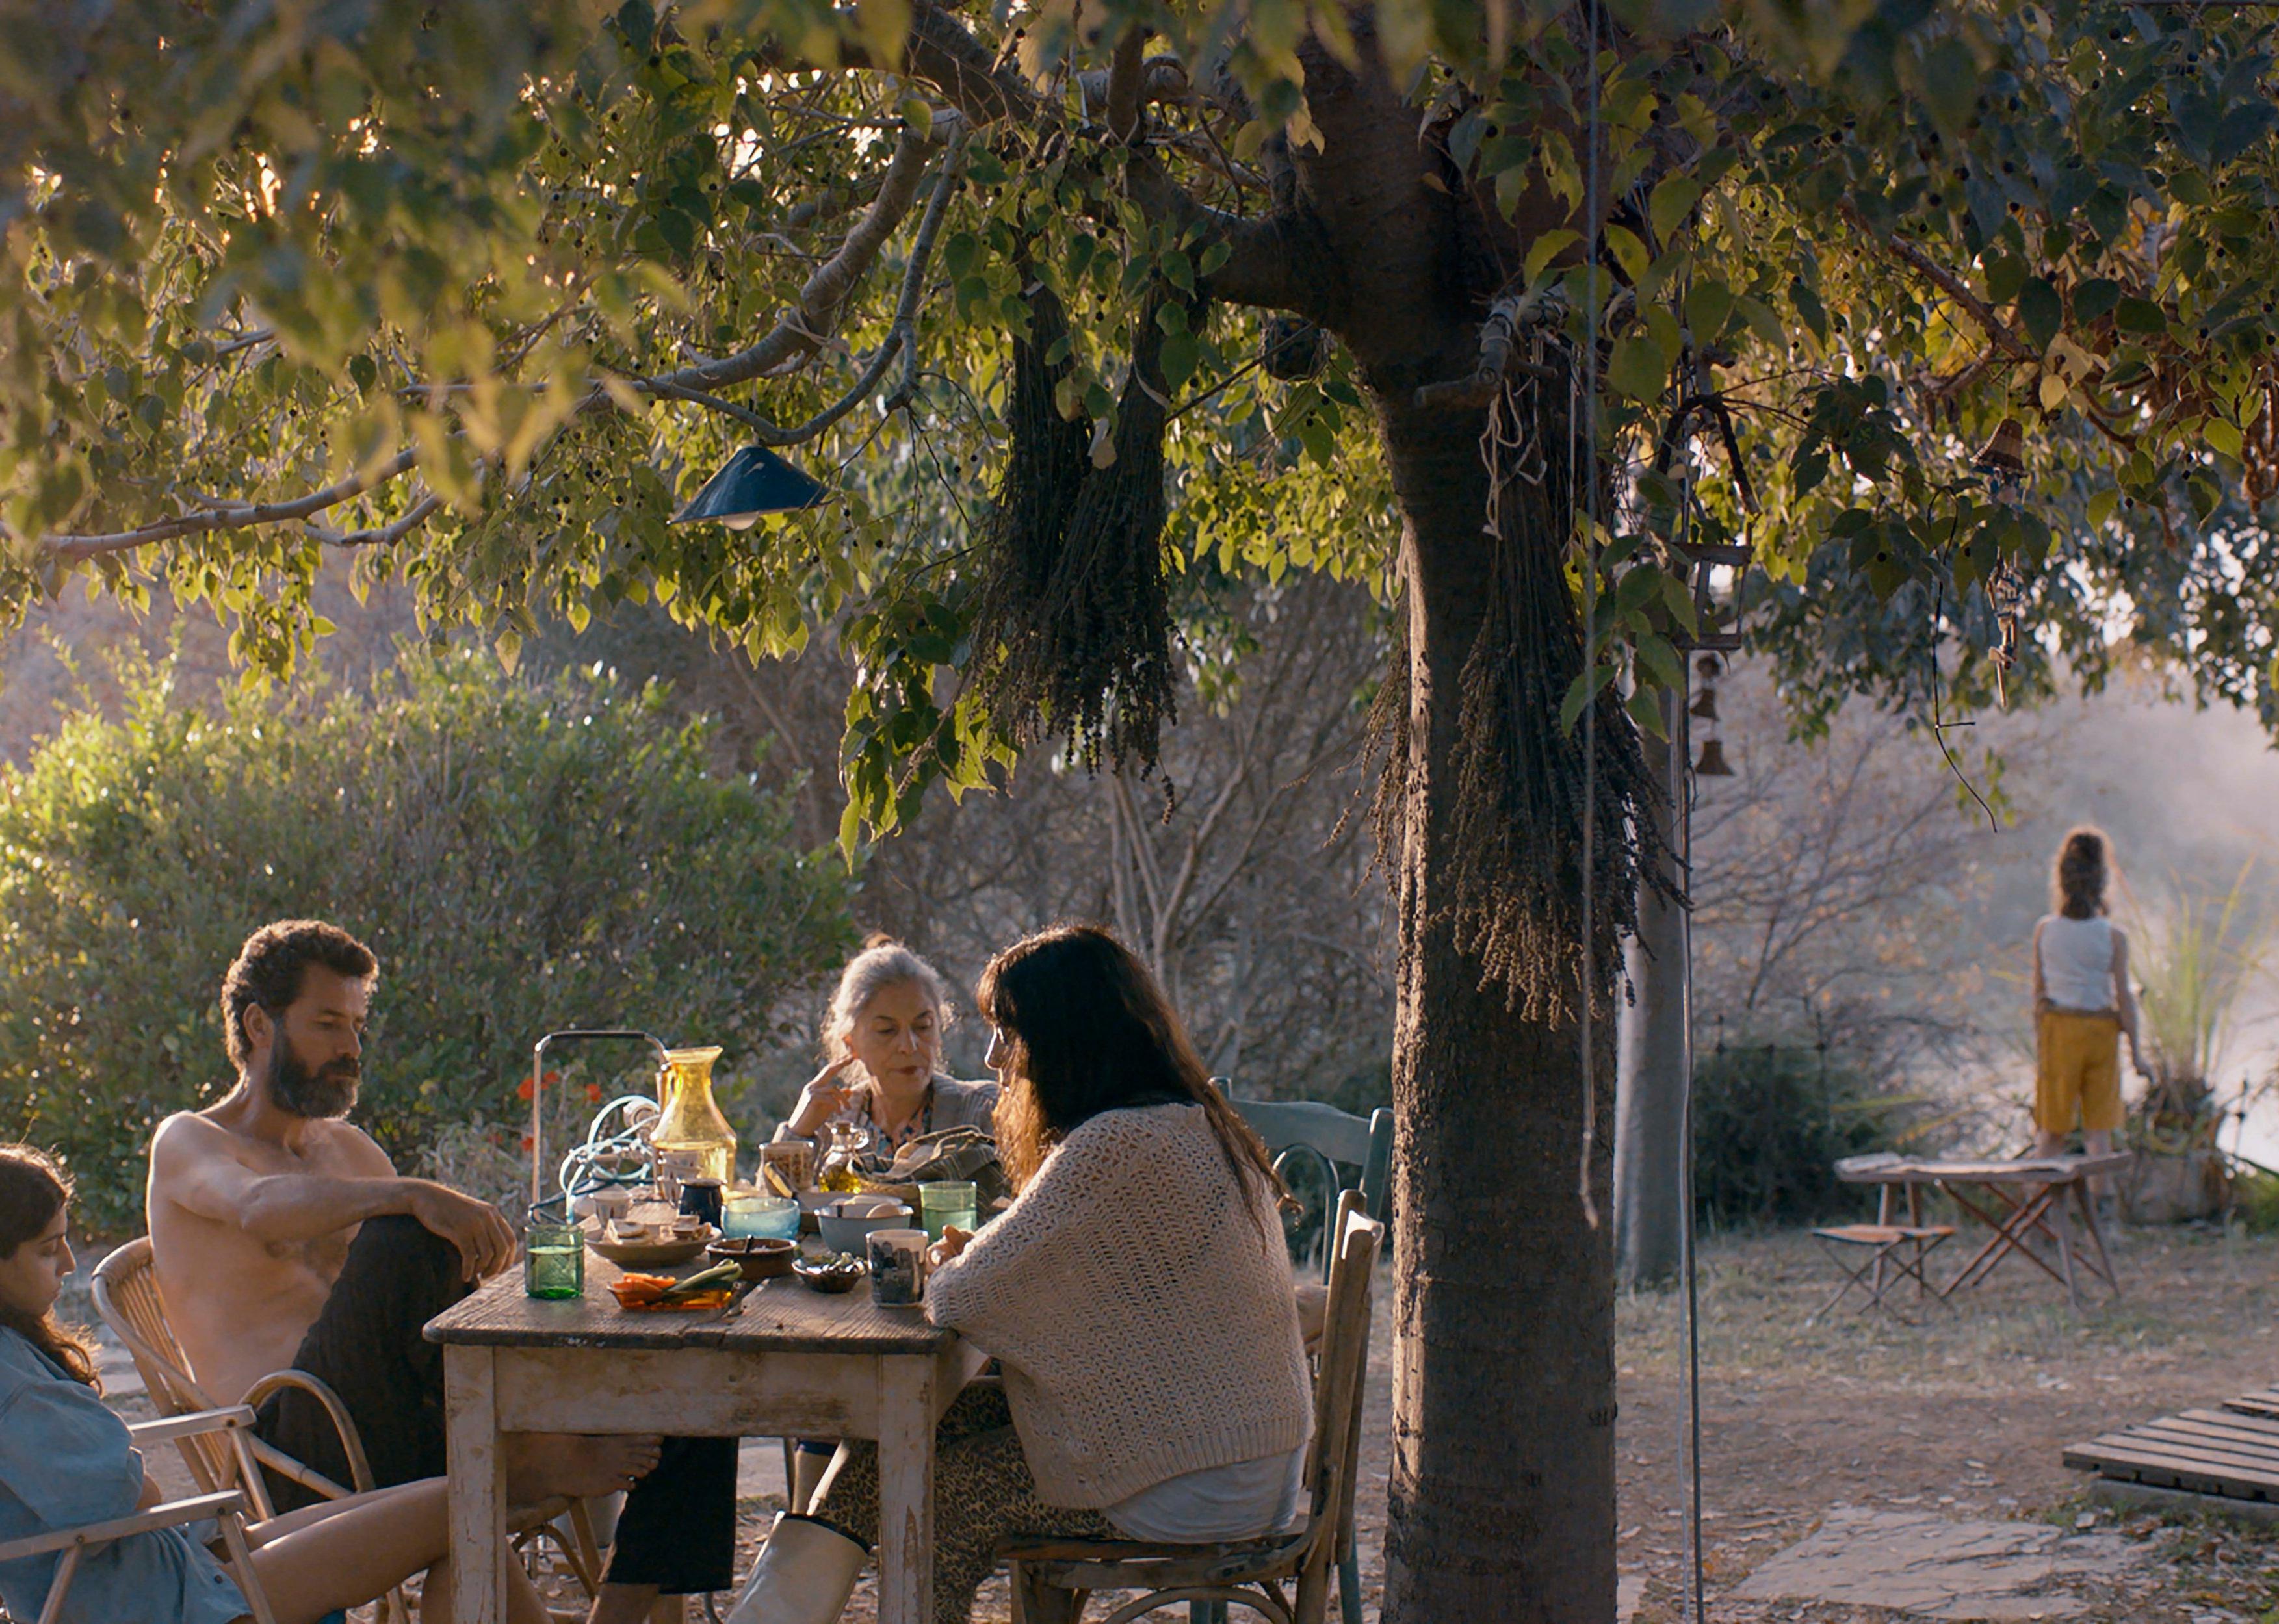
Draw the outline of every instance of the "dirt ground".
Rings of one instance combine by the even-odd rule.
[[[2029,1521],[2118,1532],[2136,1555],[2122,1574],[2090,1587],[2090,1624],[2279,1624],[2279,1534],[2184,1518],[2118,1516],[2090,1507],[2083,1477],[2061,1466],[2061,1448],[2114,1427],[2279,1382],[2279,1237],[2174,1228],[2124,1231],[2114,1253],[2125,1295],[2076,1315],[2055,1284],[2014,1260],[1952,1312],[1933,1302],[1909,1325],[1844,1313],[1814,1328],[1803,1323],[1838,1277],[1802,1231],[1716,1237],[1703,1242],[1700,1280],[1704,1513],[1708,1619],[1725,1624],[1879,1624],[1909,1616],[1874,1606],[1740,1600],[1729,1593],[1770,1557],[1807,1537],[1836,1507],[1909,1508],[1958,1519]],[[1683,1319],[1677,1292],[1626,1298],[1619,1312],[1619,1556],[1630,1618],[1640,1624],[1676,1624],[1683,1561]],[[1390,1402],[1389,1279],[1380,1281],[1367,1406],[1360,1522],[1368,1615],[1377,1614]],[[743,1502],[745,1542],[755,1544],[782,1500],[768,1492]],[[1001,1580],[985,1590],[977,1619],[1001,1624],[1010,1610]],[[876,1611],[867,1579],[847,1617],[869,1624]],[[753,1475],[767,1490],[779,1479],[760,1454]]]
[[[2148,1228],[2117,1237],[2114,1260],[2125,1295],[2074,1314],[2057,1284],[2014,1259],[1951,1313],[1933,1302],[1913,1326],[1845,1312],[1815,1328],[1803,1325],[1838,1278],[1804,1231],[1714,1237],[1702,1243],[1700,1281],[1704,1530],[1708,1619],[1719,1624],[1883,1624],[1907,1614],[1850,1605],[1744,1602],[1726,1595],[1765,1559],[1805,1537],[1838,1505],[1929,1508],[1955,1518],[2047,1521],[2071,1530],[2086,1515],[2137,1544],[2142,1559],[2091,1596],[2092,1624],[2279,1624],[2279,1536],[2221,1523],[2093,1512],[2084,1495],[2086,1478],[2060,1464],[2062,1447],[2114,1428],[2279,1381],[2279,1237]],[[1636,1624],[1676,1624],[1683,1555],[1683,1300],[1674,1292],[1626,1298],[1619,1315],[1619,1559]],[[1389,1280],[1380,1280],[1368,1401],[1360,1522],[1367,1616],[1377,1616],[1390,1406]],[[1001,1583],[985,1592],[978,1618],[1002,1621],[1009,1614]],[[871,1619],[867,1588],[851,1618]]]
[[[2057,1284],[2015,1259],[1948,1313],[1934,1302],[1913,1327],[1845,1313],[1811,1329],[1802,1323],[1838,1277],[1803,1231],[1713,1240],[1703,1246],[1700,1298],[1704,1544],[1712,1619],[1861,1624],[1904,1616],[1866,1606],[1722,1604],[1716,1598],[1838,1505],[1931,1508],[1953,1518],[2046,1520],[2071,1529],[2089,1514],[2084,1477],[2060,1464],[2065,1444],[2188,1406],[2206,1405],[2279,1380],[2279,1238],[2170,1227],[2123,1231],[2114,1259],[2125,1294],[2076,1315]],[[1646,1581],[1640,1621],[1677,1620],[1684,1544],[1680,1443],[1684,1413],[1682,1303],[1677,1293],[1628,1300],[1620,1314],[1620,1564]],[[2142,1562],[2091,1599],[2090,1620],[2193,1621],[2279,1619],[2279,1536],[2216,1523],[2093,1513],[2144,1547]]]

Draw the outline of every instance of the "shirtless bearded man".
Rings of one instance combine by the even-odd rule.
[[[194,1374],[214,1402],[234,1404],[260,1375],[291,1366],[333,1385],[356,1420],[377,1482],[383,1487],[445,1472],[441,1350],[422,1339],[425,1321],[515,1260],[515,1234],[494,1207],[428,1180],[400,1176],[376,1142],[345,1119],[357,1099],[364,1032],[379,968],[373,954],[347,931],[317,921],[271,923],[249,938],[223,983],[223,1015],[237,1085],[213,1107],[166,1118],[154,1138],[146,1203],[157,1283]],[[595,1624],[641,1619],[656,1595],[724,1589],[733,1581],[735,1439],[665,1440],[663,1469],[656,1438],[509,1436],[509,1495],[519,1502],[631,1488]],[[257,1431],[278,1448],[345,1484],[349,1474],[328,1421],[307,1396],[288,1389],[262,1405]],[[272,1477],[281,1511],[313,1498],[297,1485]]]

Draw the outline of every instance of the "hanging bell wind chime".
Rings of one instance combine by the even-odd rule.
[[[1697,695],[1688,710],[1689,716],[1702,725],[1703,741],[1692,770],[1696,778],[1735,776],[1726,759],[1718,726],[1716,684],[1723,670],[1723,661],[1718,654],[1705,652],[1698,655],[1694,668],[1699,685]]]
[[[1989,655],[1996,678],[1998,702],[2007,708],[2007,676],[2017,662],[2026,596],[2024,579],[2008,558],[2000,559],[1985,578],[1985,589],[1999,627],[1999,640]],[[1972,468],[1984,477],[1990,495],[2007,504],[2014,501],[2024,486],[2023,429],[2016,418],[2006,416],[1974,460]]]

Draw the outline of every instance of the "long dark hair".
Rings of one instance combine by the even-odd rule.
[[[73,1188],[68,1174],[55,1158],[27,1144],[0,1144],[0,1260],[12,1256],[19,1248],[39,1238],[69,1202]],[[35,1317],[0,1302],[0,1328],[15,1330],[75,1379],[99,1389],[92,1344],[83,1333],[58,1323],[52,1311]]]
[[[2083,824],[2068,831],[2053,865],[2051,890],[2053,910],[2070,919],[2089,919],[2105,914],[2109,862],[2110,841],[2099,830]]]
[[[1201,1105],[1239,1188],[1285,1194],[1265,1145],[1213,1085],[1178,1017],[1147,967],[1108,931],[1091,924],[1062,924],[1028,937],[994,956],[977,987],[977,1005],[1009,1047],[1006,1085],[1001,1092],[994,1121],[1001,1159],[1017,1188],[1027,1184],[1052,1147],[1085,1122],[1107,1110],[1138,1105],[1185,1102]]]

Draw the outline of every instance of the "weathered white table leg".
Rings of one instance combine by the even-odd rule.
[[[458,1624],[504,1624],[504,1567],[510,1551],[506,1534],[503,1459],[497,1424],[495,1353],[488,1346],[449,1345],[445,1350],[445,1396],[450,1531]]]
[[[932,1618],[934,1544],[933,1461],[934,1445],[933,1360],[925,1358],[883,1357],[879,1359],[879,1447],[880,1519],[879,1553],[879,1624],[927,1624]]]

